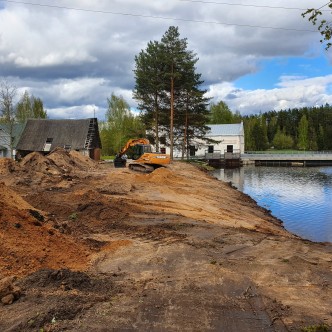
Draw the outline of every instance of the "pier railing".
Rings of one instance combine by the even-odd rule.
[[[332,162],[332,151],[277,151],[273,152],[269,151],[248,151],[241,155],[241,158],[244,162],[245,160],[258,162],[259,161],[300,161],[304,162],[309,161],[319,161]]]
[[[302,150],[304,151],[296,150],[290,150],[292,151],[286,150],[285,151],[281,150],[274,151],[268,150],[270,151],[245,151],[245,152],[243,156],[250,155],[258,155],[262,154],[267,155],[300,155],[322,155],[320,154],[327,155],[332,155],[332,151],[310,151]]]

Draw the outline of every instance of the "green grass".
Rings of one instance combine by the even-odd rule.
[[[113,155],[111,156],[101,156],[101,160],[114,160],[115,156]]]
[[[78,214],[75,212],[68,216],[69,219],[73,221],[74,221],[78,219]]]
[[[327,332],[329,331],[329,327],[327,325],[323,324],[318,324],[320,325],[313,325],[305,327],[300,330],[303,332]]]

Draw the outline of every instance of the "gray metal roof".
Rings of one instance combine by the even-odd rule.
[[[71,147],[71,149],[76,150],[84,149],[84,146],[88,135],[89,129],[92,119],[59,120],[39,119],[28,119],[25,127],[17,146],[17,150],[32,151],[43,151],[45,144],[48,139],[52,139],[52,143],[50,149],[52,150],[57,147],[63,147],[67,145]],[[100,141],[97,120],[94,123],[95,127],[96,136],[94,140],[95,143],[93,147],[100,147]]]
[[[211,129],[207,132],[206,137],[219,136],[235,136],[244,135],[243,127],[243,123],[241,122],[242,123],[232,124],[211,124],[207,126]]]

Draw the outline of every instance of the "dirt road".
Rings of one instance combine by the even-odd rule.
[[[245,195],[188,164],[177,162],[148,174],[140,174],[124,169],[115,169],[109,164],[95,164],[74,153],[68,154],[60,150],[45,158],[37,154],[17,164],[7,160],[0,161],[0,255],[0,301],[0,331],[260,331],[300,331],[305,328],[314,330],[330,331],[332,323],[332,245],[314,243],[300,239],[284,230],[280,223]]]

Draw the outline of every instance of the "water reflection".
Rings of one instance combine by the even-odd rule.
[[[273,215],[283,220],[285,228],[294,233],[304,238],[321,242],[327,241],[332,242],[332,167],[311,168],[295,167],[264,167],[247,166],[237,169],[223,169],[214,171],[213,175],[219,179],[225,181],[230,182],[240,190],[249,195],[256,200],[258,204],[272,211]]]

